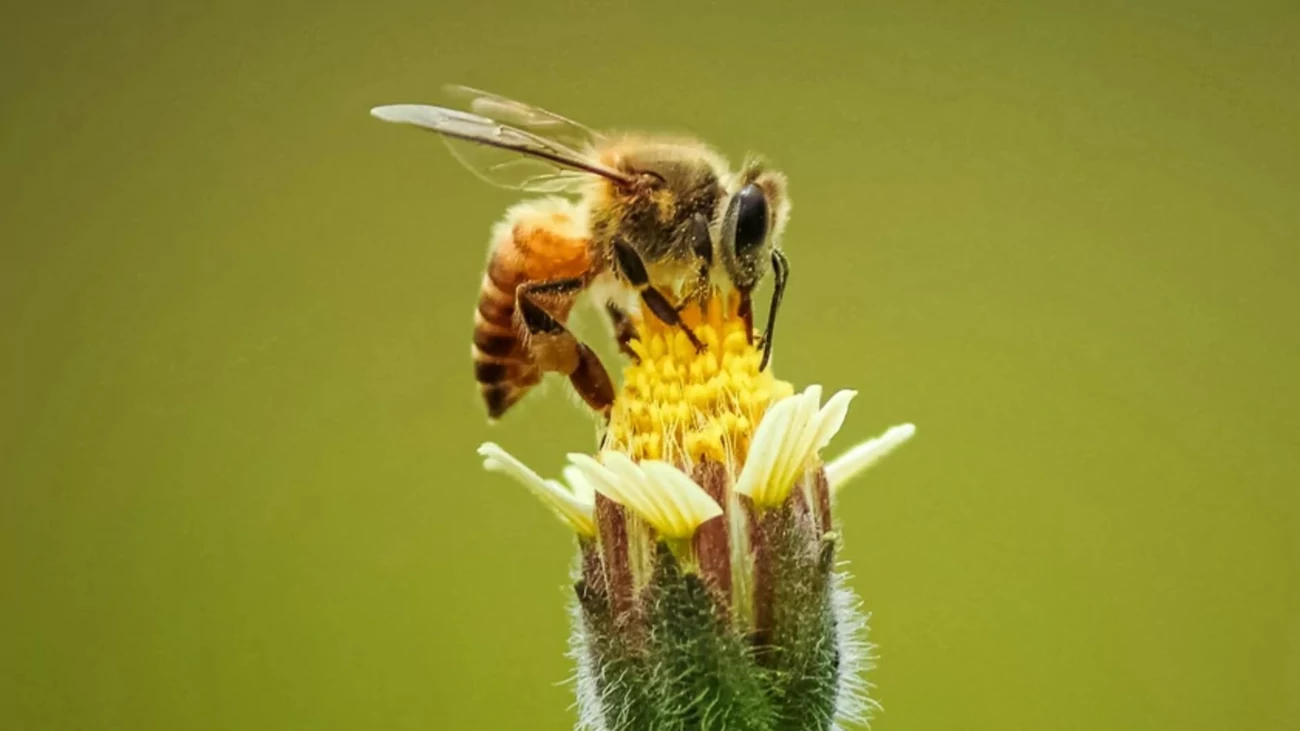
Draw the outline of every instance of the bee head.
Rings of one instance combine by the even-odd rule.
[[[769,261],[787,221],[790,207],[785,176],[778,172],[767,170],[760,162],[750,162],[736,178],[733,190],[722,219],[719,249],[723,265],[734,286],[741,291],[751,291],[767,271]]]

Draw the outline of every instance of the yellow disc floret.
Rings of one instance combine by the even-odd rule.
[[[666,460],[675,464],[694,465],[705,458],[734,465],[744,460],[754,428],[771,402],[792,394],[792,386],[759,369],[762,354],[750,341],[736,301],[724,302],[716,295],[703,306],[691,304],[679,314],[704,347],[698,350],[679,326],[668,326],[649,314],[637,326],[638,337],[629,344],[640,360],[625,369],[622,388],[612,410],[606,447],[628,453],[635,460]]]

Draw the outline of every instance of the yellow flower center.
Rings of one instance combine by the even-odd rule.
[[[706,458],[732,465],[743,463],[753,431],[769,404],[793,393],[793,386],[772,376],[770,370],[759,372],[762,353],[749,342],[744,322],[738,313],[738,297],[724,303],[721,296],[714,296],[703,306],[692,304],[679,314],[705,347],[698,351],[681,328],[666,325],[650,314],[637,324],[638,337],[629,344],[640,360],[625,368],[622,388],[612,410],[606,447],[622,451],[636,460],[657,459],[688,467]]]

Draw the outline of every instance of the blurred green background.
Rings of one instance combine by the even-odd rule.
[[[485,425],[469,371],[469,327],[490,225],[516,197],[474,181],[433,138],[369,119],[374,103],[439,100],[443,82],[473,84],[535,102],[598,126],[694,131],[735,157],[760,150],[791,175],[795,212],[785,243],[795,265],[777,355],[782,377],[862,392],[835,449],[905,420],[920,425],[918,439],[850,489],[841,504],[856,587],[873,613],[879,729],[1280,729],[1300,726],[1300,346],[1300,45],[1296,3],[874,3],[798,7],[781,3],[499,3],[127,2],[14,4],[0,33],[4,105],[0,157],[0,726],[9,729],[569,729],[565,650],[569,536],[518,487],[480,472],[473,448],[494,439],[545,471],[592,444],[592,424],[556,386],[495,428]]]

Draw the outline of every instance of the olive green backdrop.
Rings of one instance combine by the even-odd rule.
[[[776,363],[782,377],[861,391],[835,450],[902,420],[919,424],[919,437],[843,497],[847,553],[880,646],[878,729],[1285,729],[1300,725],[1299,442],[1300,57],[1295,3],[872,3],[832,5],[649,3],[239,2],[28,3],[7,10],[0,41],[3,112],[0,165],[0,725],[7,729],[569,729],[565,650],[569,536],[517,486],[480,472],[473,448],[492,438],[548,472],[570,451],[592,447],[592,424],[557,386],[493,429],[484,424],[468,361],[471,317],[489,226],[515,197],[474,181],[433,138],[369,119],[374,103],[438,100],[443,82],[465,82],[537,102],[599,126],[696,131],[735,157],[761,150],[790,174],[795,208],[786,242],[794,267]]]

